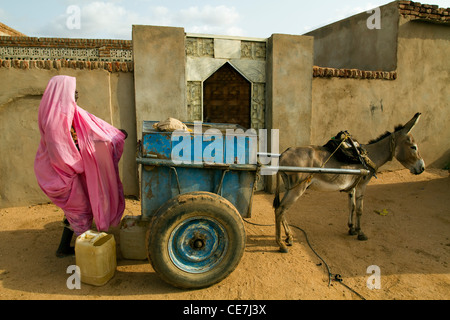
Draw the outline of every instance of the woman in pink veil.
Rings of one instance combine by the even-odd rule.
[[[39,186],[54,204],[62,208],[67,219],[59,247],[57,251],[57,256],[73,255],[74,251],[70,244],[73,233],[79,235],[90,229],[94,219],[98,231],[107,231],[110,226],[118,225],[123,214],[125,204],[122,184],[119,177],[118,164],[123,152],[124,141],[127,135],[125,131],[117,129],[113,126],[80,108],[76,103],[76,78],[67,76],[56,76],[50,79],[42,98],[39,108],[38,121],[41,138],[34,164],[35,173]]]

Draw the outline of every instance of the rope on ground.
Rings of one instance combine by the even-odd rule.
[[[332,274],[330,269],[328,265],[324,259],[318,254],[312,246],[310,242],[307,234],[305,230],[299,227],[294,225],[290,225],[290,226],[299,230],[304,234],[307,243],[309,247],[316,256],[322,261],[325,266],[327,270],[328,276],[328,287],[330,287],[332,281],[335,281],[339,283],[355,294],[363,300],[366,300],[363,296],[350,287],[344,283],[343,282],[342,276],[339,274]],[[251,222],[245,219],[243,219],[246,223],[257,226],[267,227],[271,227],[276,226],[273,224],[259,224]]]

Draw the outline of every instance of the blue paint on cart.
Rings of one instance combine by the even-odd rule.
[[[228,235],[225,229],[214,219],[207,217],[196,217],[185,221],[176,227],[172,233],[168,243],[169,257],[178,268],[184,271],[192,273],[202,273],[212,269],[223,259],[228,249]]]
[[[252,140],[257,136],[236,133],[236,137],[225,135],[227,129],[237,130],[239,126],[227,124],[214,124],[210,123],[202,125],[202,134],[194,135],[194,132],[190,132],[191,142],[191,161],[182,165],[173,163],[172,158],[172,151],[182,139],[172,139],[172,132],[161,132],[153,128],[153,124],[158,121],[144,121],[143,125],[141,157],[136,160],[142,164],[141,181],[141,195],[142,215],[147,218],[153,216],[162,205],[172,198],[180,194],[197,191],[204,191],[217,193],[232,203],[243,217],[247,218],[251,216],[251,204],[257,176],[256,165],[250,165],[255,146]],[[203,158],[204,152],[215,140],[208,136],[208,129],[216,129],[223,133],[223,139],[219,140],[223,147],[223,154],[222,161],[218,163],[214,158],[209,157]],[[193,124],[186,123],[190,129],[194,129]],[[199,145],[202,151],[199,153]]]

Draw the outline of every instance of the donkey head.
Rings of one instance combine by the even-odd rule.
[[[425,169],[425,165],[424,161],[420,155],[417,145],[413,137],[410,132],[419,120],[421,114],[416,112],[416,115],[407,123],[403,126],[398,128],[395,132],[395,157],[405,168],[409,169],[412,173],[417,175],[422,173]]]

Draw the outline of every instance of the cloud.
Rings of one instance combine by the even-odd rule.
[[[85,35],[95,34],[99,31],[107,32],[113,37],[123,37],[130,38],[130,30],[132,21],[138,20],[139,16],[132,12],[128,11],[123,7],[112,3],[98,2],[94,2],[83,7],[81,11],[81,21],[80,30],[82,30]]]
[[[68,6],[67,11],[61,14],[43,27],[41,29],[39,33],[46,36],[57,37],[84,38],[101,38],[124,39],[131,39],[132,24],[147,24],[151,23],[151,19],[129,10],[124,7],[115,3],[95,1],[97,2],[91,2],[82,6]],[[157,8],[157,12],[161,12],[161,8]]]
[[[155,6],[141,7],[139,12],[132,11],[123,6],[120,1],[112,2],[98,1],[94,2],[84,3],[79,6],[67,6],[76,10],[62,13],[40,29],[38,33],[43,36],[55,37],[131,39],[132,24],[185,27],[186,32],[233,35],[238,36],[244,34],[243,30],[237,26],[241,16],[234,7],[208,5],[201,7],[196,6],[173,11],[164,6]],[[77,24],[77,14],[79,23]]]
[[[244,31],[238,27],[238,23],[241,17],[235,7],[228,7],[223,5],[215,6],[206,5],[206,6],[200,8],[196,6],[183,9],[175,14],[177,22],[184,26],[187,32],[197,33],[220,34],[239,36],[244,35]]]
[[[181,9],[178,14],[178,17],[182,23],[188,24],[194,21],[199,24],[204,25],[225,26],[230,25],[234,23],[239,19],[239,15],[234,7],[229,8],[223,5],[214,7],[209,5],[207,5],[201,8],[197,7],[191,7],[187,9]]]

